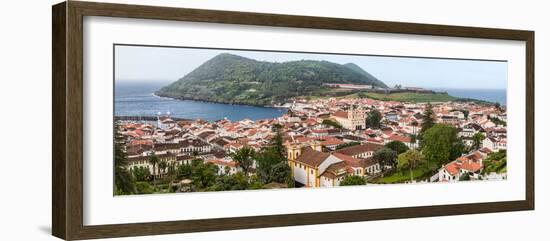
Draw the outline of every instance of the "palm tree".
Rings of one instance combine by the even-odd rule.
[[[168,169],[167,173],[170,179],[170,183],[169,187],[170,189],[172,184],[173,186],[174,181],[176,178],[176,165],[175,163],[171,163],[168,167]]]
[[[153,166],[153,185],[155,189],[156,187],[156,173],[157,175],[156,167],[159,161],[159,160],[155,153],[153,151],[150,155],[149,160],[150,164]]]
[[[166,170],[168,166],[168,163],[167,162],[163,160],[164,161],[162,161],[158,163],[158,167],[160,171],[159,172],[160,177],[164,177],[164,174],[166,174]]]

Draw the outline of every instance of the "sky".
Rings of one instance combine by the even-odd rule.
[[[220,53],[230,53],[257,60],[273,62],[282,62],[298,60],[324,60],[341,64],[353,62],[391,87],[397,84],[408,87],[416,87],[450,89],[506,89],[507,83],[507,62],[491,61],[467,60],[374,56],[340,55],[330,54],[294,53],[239,50],[206,49],[133,46],[126,46],[116,45],[115,50],[115,78],[117,82],[148,82],[169,83],[177,80]]]

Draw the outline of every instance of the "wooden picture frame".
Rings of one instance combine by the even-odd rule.
[[[451,26],[363,20],[235,12],[102,3],[69,1],[53,6],[52,25],[53,29],[52,54],[53,108],[52,119],[52,232],[54,236],[68,240],[195,232],[302,225],[423,217],[528,210],[534,210],[534,38],[534,31]],[[483,203],[361,210],[280,215],[276,215],[144,223],[87,226],[83,224],[83,73],[83,16],[99,16],[218,23],[322,29],[391,33],[524,41],[526,45],[525,53],[526,67],[526,154],[525,158],[526,172],[525,200]]]

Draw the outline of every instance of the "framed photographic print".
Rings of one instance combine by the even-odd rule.
[[[534,32],[530,31],[222,11],[71,1],[53,5],[53,194],[53,235],[68,240],[345,222],[527,210],[534,210]]]

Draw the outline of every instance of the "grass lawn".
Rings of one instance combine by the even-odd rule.
[[[458,98],[449,95],[445,93],[425,93],[407,92],[386,94],[382,93],[366,92],[362,91],[339,88],[323,88],[316,91],[307,97],[311,99],[327,98],[331,97],[344,98],[368,98],[386,101],[413,102],[444,102],[458,100]]]
[[[373,181],[373,183],[386,184],[403,183],[409,181],[410,181],[410,172],[407,170],[403,171],[397,171],[392,174],[386,176],[381,178],[379,178]],[[429,178],[433,172],[432,170],[436,170],[437,169],[437,165],[431,165],[430,167],[426,166],[420,167],[414,170],[413,171],[413,178],[414,180],[423,179]]]
[[[456,100],[457,98],[444,93],[415,93],[411,92],[397,93],[386,94],[380,93],[365,93],[360,94],[366,96],[369,98],[387,101],[413,102],[444,102]]]

